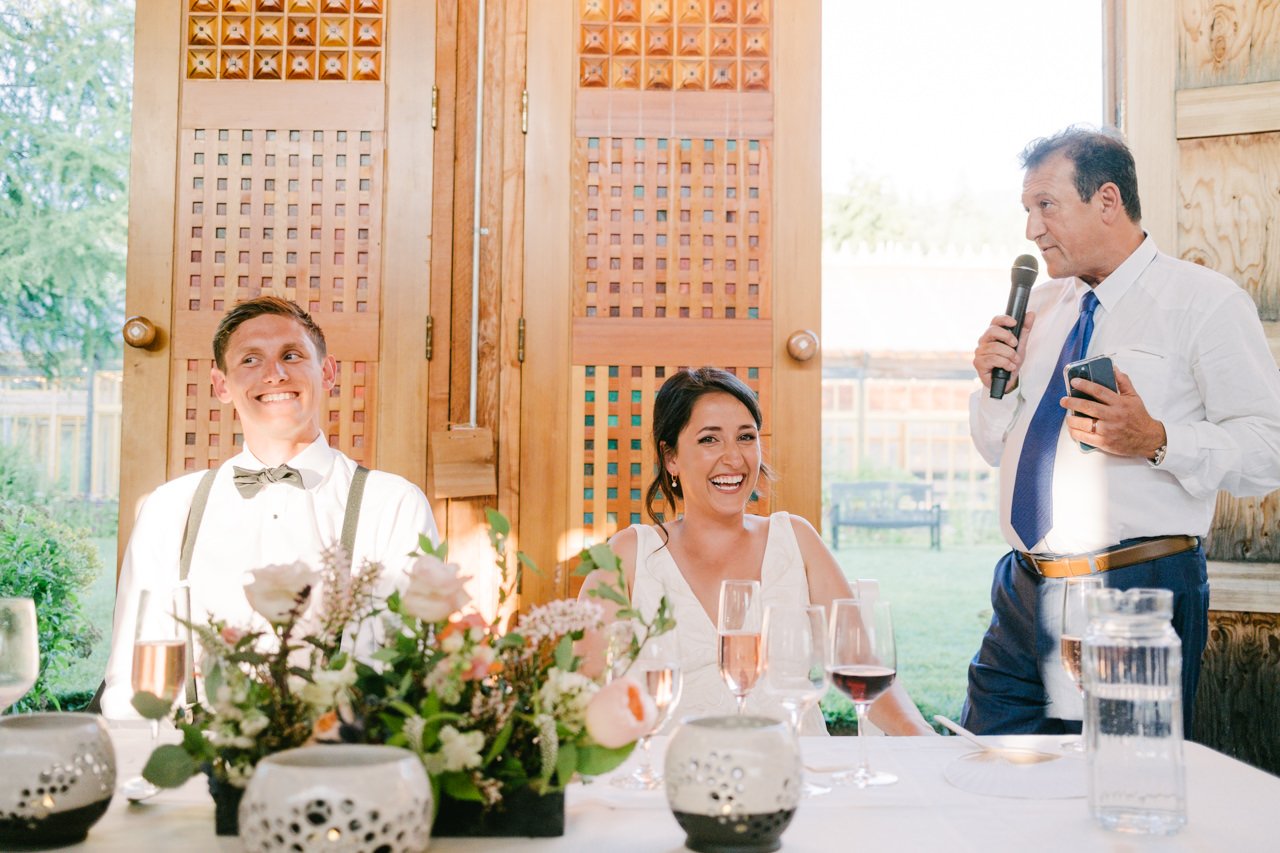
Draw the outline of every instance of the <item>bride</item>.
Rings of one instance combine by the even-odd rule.
[[[610,544],[621,559],[632,604],[645,615],[651,614],[665,594],[676,622],[675,632],[683,675],[683,688],[678,707],[667,717],[670,722],[689,715],[733,714],[737,704],[718,672],[716,618],[721,580],[732,579],[759,580],[763,608],[771,604],[823,604],[829,613],[834,599],[852,597],[852,592],[835,559],[808,521],[781,511],[766,517],[745,513],[760,476],[771,477],[760,447],[761,412],[754,393],[733,374],[715,368],[683,369],[665,382],[654,400],[653,435],[658,474],[646,492],[645,508],[655,525],[636,524],[615,534]],[[871,720],[887,733],[905,735],[934,733],[901,687],[896,685],[872,705]],[[759,687],[748,696],[746,710],[783,717],[782,709]],[[813,707],[802,723],[802,734],[826,733],[820,710]],[[579,596],[585,598],[600,578],[589,575]],[[666,511],[660,516],[653,506],[660,498]]]

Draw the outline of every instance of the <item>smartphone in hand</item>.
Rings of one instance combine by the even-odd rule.
[[[1069,363],[1064,368],[1064,381],[1071,397],[1095,400],[1091,395],[1071,387],[1071,381],[1078,377],[1104,386],[1115,392],[1117,388],[1113,362],[1109,356],[1101,355]],[[1089,452],[1097,449],[1093,446],[1080,441],[1079,445],[1082,451]]]

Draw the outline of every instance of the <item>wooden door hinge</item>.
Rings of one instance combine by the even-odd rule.
[[[427,360],[431,360],[433,355],[433,317],[428,315],[425,320],[425,344],[424,355]]]
[[[525,358],[526,323],[525,318],[521,317],[518,321],[518,330],[517,353],[518,362],[523,363]]]

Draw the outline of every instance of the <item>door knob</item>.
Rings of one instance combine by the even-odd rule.
[[[139,348],[146,348],[153,344],[157,337],[157,330],[154,324],[144,316],[133,316],[126,320],[122,329],[122,335],[125,343],[132,347]]]
[[[800,330],[791,334],[787,341],[787,352],[794,359],[801,362],[810,360],[819,351],[819,340],[817,335],[809,330]]]

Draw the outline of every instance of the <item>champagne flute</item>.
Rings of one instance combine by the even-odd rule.
[[[39,674],[38,634],[34,603],[31,598],[0,598],[0,714],[5,711],[25,695],[35,683]]]
[[[785,604],[768,606],[765,611],[762,636],[763,658],[763,686],[788,713],[787,721],[794,736],[799,736],[803,717],[826,692],[828,684],[826,667],[827,633],[825,608],[820,605]],[[828,793],[831,789],[805,779],[802,793],[810,797]]]
[[[717,627],[718,639],[718,662],[721,675],[736,700],[738,714],[743,712],[747,696],[756,684],[761,670],[761,610],[759,582],[746,580],[723,580],[720,587]]]
[[[135,693],[146,692],[171,706],[181,693],[186,680],[188,629],[181,621],[188,621],[189,607],[188,588],[182,587],[170,591],[140,590],[135,626],[131,684]],[[122,790],[131,802],[146,799],[160,790],[140,775],[124,783]],[[159,737],[159,719],[150,719],[151,747],[153,752]]]
[[[1090,591],[1103,589],[1102,579],[1094,574],[1067,578],[1063,588],[1063,604],[1060,649],[1062,665],[1075,684],[1077,690],[1083,698],[1082,668],[1082,638],[1088,623],[1088,595]],[[1083,741],[1077,737],[1062,742],[1064,750],[1083,753]]]
[[[653,790],[662,787],[664,777],[650,762],[650,744],[653,734],[660,729],[678,703],[682,688],[682,672],[679,662],[676,640],[672,633],[649,638],[628,671],[644,688],[653,700],[658,712],[653,728],[641,738],[638,745],[640,752],[640,765],[628,775],[615,777],[610,781],[615,786],[631,790]]]
[[[896,676],[896,652],[889,603],[880,601],[864,602],[855,599],[837,599],[833,604],[830,639],[830,654],[827,664],[833,685],[854,702],[858,721],[859,764],[846,781],[860,788],[889,785],[898,782],[895,775],[870,769],[868,760],[865,731],[869,706],[891,686]]]

